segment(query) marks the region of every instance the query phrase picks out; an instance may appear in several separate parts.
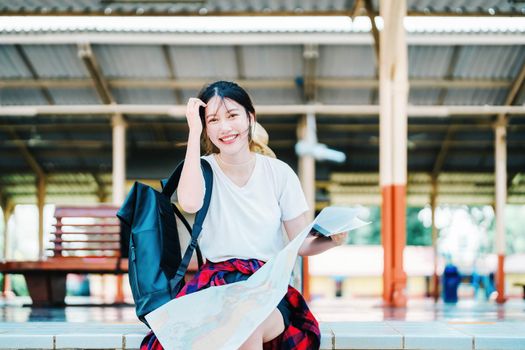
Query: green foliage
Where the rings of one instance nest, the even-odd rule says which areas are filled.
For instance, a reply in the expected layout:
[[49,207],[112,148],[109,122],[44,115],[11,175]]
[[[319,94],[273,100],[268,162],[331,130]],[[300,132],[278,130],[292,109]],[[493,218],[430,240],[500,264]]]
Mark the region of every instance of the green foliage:
[[[507,205],[505,213],[506,233],[506,254],[525,253],[525,231],[524,224],[525,210],[525,206],[511,205]],[[492,236],[495,236],[494,231],[495,224],[496,223],[492,222]]]
[[381,244],[381,225],[380,208],[377,206],[368,207],[369,211],[369,217],[364,219],[371,221],[371,224],[358,229],[350,233],[348,243],[358,245],[377,245]]
[[[381,211],[379,206],[369,206],[369,216],[367,220],[372,222],[371,224],[352,232],[349,236],[348,244],[363,245],[381,245]],[[422,208],[417,208],[409,207],[407,210],[407,216],[406,220],[407,228],[407,245],[423,245],[427,246],[432,244],[431,232],[431,228],[425,227],[419,217],[419,214]]]
[[18,296],[29,296],[29,294],[25,280],[25,279],[23,275],[10,275],[11,287],[12,291]]
[[420,213],[423,208],[417,207],[407,207],[406,213],[406,233],[407,231],[406,243],[407,245],[422,246],[432,246],[432,232],[431,227],[426,227],[420,219]]

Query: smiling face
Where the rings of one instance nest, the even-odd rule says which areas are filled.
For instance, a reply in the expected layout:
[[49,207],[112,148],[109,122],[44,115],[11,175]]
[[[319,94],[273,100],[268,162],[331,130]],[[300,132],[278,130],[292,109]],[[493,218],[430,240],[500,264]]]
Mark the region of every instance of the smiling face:
[[205,109],[206,134],[209,139],[218,149],[223,154],[233,155],[249,151],[249,142],[250,128],[254,123],[254,118],[252,114],[247,112],[245,108],[240,104],[233,100],[228,98],[222,98],[216,95],[209,100]]

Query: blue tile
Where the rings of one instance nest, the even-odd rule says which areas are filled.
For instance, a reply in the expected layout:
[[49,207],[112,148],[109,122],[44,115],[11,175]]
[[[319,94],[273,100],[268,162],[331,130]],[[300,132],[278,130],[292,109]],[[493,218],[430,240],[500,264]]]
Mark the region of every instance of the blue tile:
[[53,349],[53,335],[40,335],[28,334],[24,335],[0,334],[0,349]]
[[474,342],[475,350],[492,350],[496,349],[501,350],[521,350],[525,349],[525,335],[519,336],[518,335],[514,336],[507,335],[505,336],[475,336]]

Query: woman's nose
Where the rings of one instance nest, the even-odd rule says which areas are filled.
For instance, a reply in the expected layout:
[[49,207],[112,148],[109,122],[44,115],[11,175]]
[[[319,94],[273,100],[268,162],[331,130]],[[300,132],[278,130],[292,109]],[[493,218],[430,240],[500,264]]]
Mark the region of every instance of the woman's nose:
[[219,122],[219,126],[221,131],[226,130],[230,130],[231,128],[230,124],[229,123],[226,119],[221,119]]

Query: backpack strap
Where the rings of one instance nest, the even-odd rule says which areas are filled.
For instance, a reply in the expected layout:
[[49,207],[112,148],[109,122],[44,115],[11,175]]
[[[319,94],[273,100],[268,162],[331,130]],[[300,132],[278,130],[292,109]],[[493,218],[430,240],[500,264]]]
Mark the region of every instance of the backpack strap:
[[[172,208],[176,215],[182,222],[186,228],[191,238],[192,230],[192,229],[190,225],[184,216],[176,206],[176,205],[172,203]],[[198,245],[195,247],[196,251],[199,269],[203,264],[203,260],[201,251]]]
[[[201,158],[201,165],[205,182],[205,193],[202,207],[197,213],[191,233],[191,240],[189,245],[185,252],[181,262],[174,277],[169,281],[172,299],[174,298],[178,292],[180,283],[183,279],[194,251],[197,246],[198,248],[197,240],[202,230],[202,226],[208,210],[211,198],[213,183],[213,173],[210,164],[205,160]],[[182,169],[183,162],[181,162],[175,170],[168,180],[161,181],[163,188],[162,193],[170,198],[173,194],[178,185]],[[183,223],[188,227],[189,225],[184,218]],[[198,258],[201,252],[198,249]],[[202,262],[202,255],[200,258],[200,262]],[[180,216],[179,217],[183,215],[179,212]],[[177,214],[178,210],[175,213]]]

